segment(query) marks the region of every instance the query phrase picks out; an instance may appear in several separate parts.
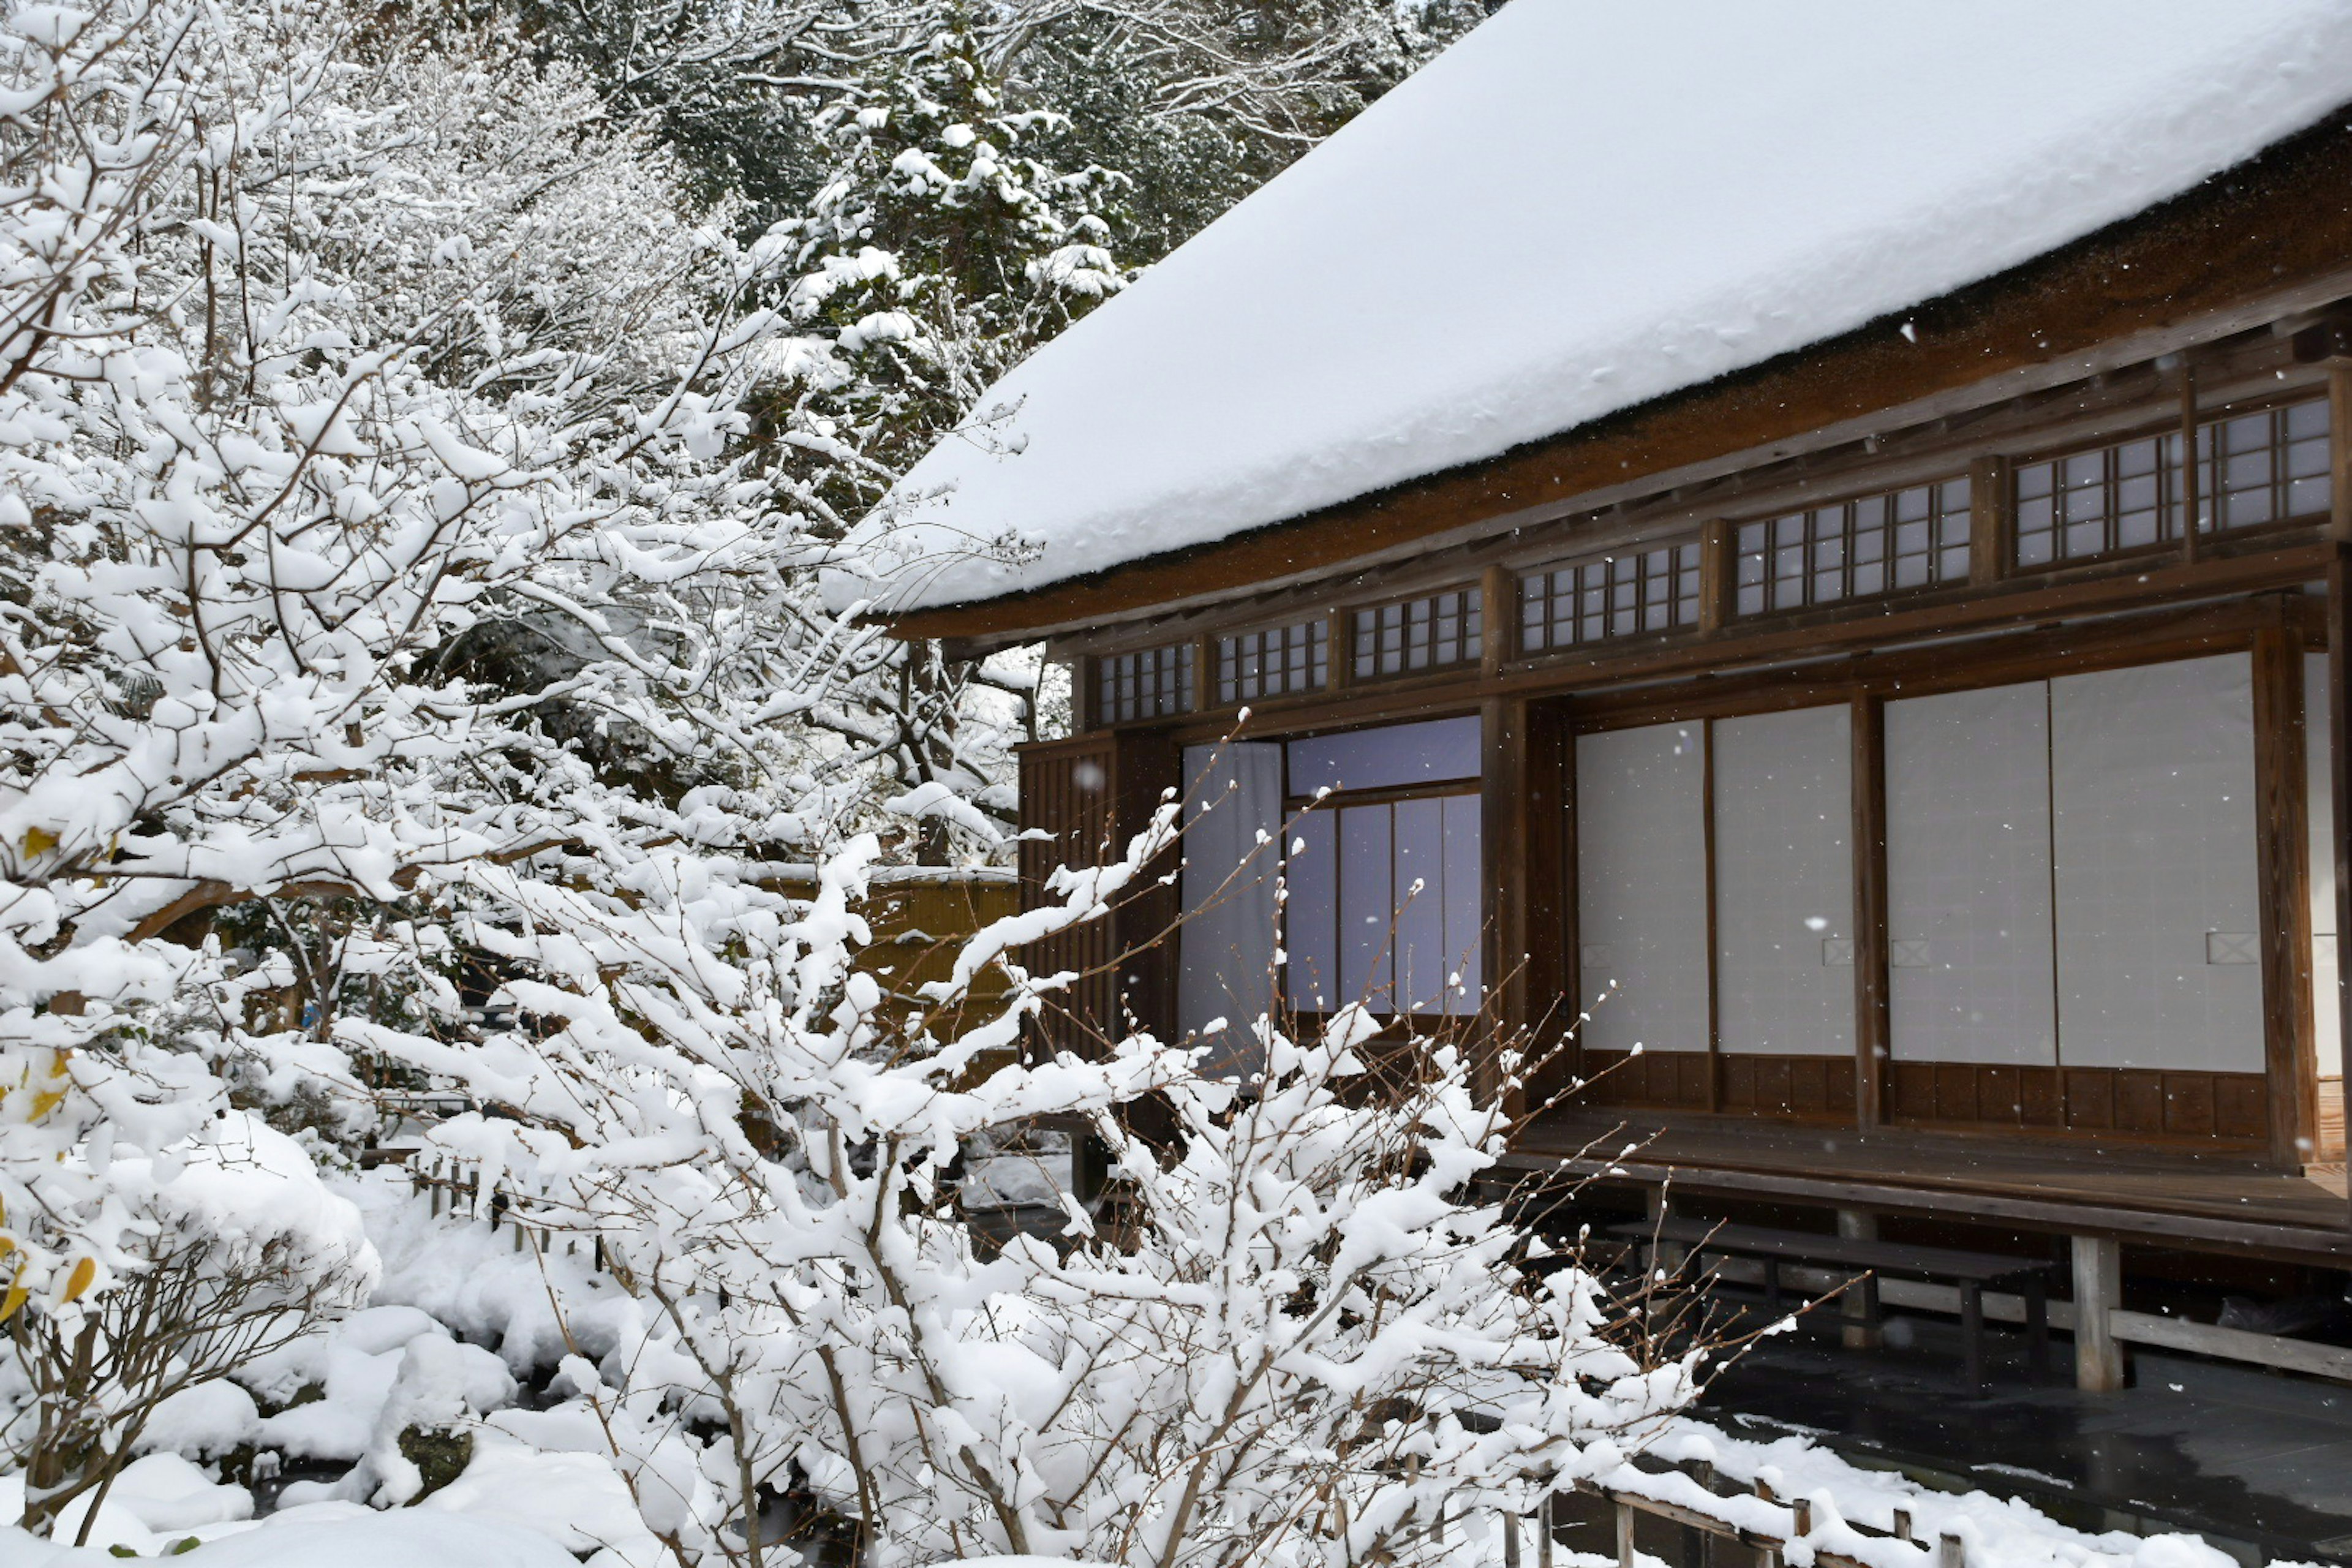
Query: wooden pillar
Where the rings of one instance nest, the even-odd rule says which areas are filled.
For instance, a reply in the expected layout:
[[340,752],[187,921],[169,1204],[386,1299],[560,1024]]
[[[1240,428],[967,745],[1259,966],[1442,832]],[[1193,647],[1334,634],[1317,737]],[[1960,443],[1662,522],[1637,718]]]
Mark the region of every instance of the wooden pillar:
[[[1880,1338],[1874,1310],[1877,1282],[1875,1276],[1849,1287],[1841,1301],[1841,1316],[1846,1321],[1842,1331],[1842,1342],[1846,1348],[1865,1349],[1877,1347]],[[1836,1212],[1837,1233],[1842,1238],[1874,1241],[1878,1238],[1877,1215],[1868,1211],[1842,1208]]]
[[1700,535],[1700,587],[1699,628],[1703,634],[1717,633],[1731,624],[1736,615],[1738,562],[1735,530],[1730,522],[1717,519],[1705,523]]
[[[1120,1016],[1109,1037],[1117,1039],[1129,1017],[1164,1040],[1176,1037],[1177,924],[1182,913],[1181,886],[1173,875],[1181,850],[1179,844],[1151,866],[1149,879],[1130,889],[1112,915],[1112,937],[1120,958],[1115,981]],[[1151,731],[1121,732],[1115,741],[1113,853],[1123,853],[1129,841],[1147,826],[1169,789],[1182,792],[1181,748],[1166,731]]]
[[2334,1002],[2347,1041],[2352,1041],[2352,973],[2346,964],[2352,949],[2352,691],[2347,691],[2352,678],[2352,560],[2347,556],[2352,550],[2352,363],[2338,360],[2330,369],[2332,510],[2330,531],[2336,549],[2327,573],[2328,731],[2331,741],[2330,791],[2336,908],[2335,917],[2338,986]]
[[1498,676],[1505,662],[1516,653],[1516,579],[1508,567],[1498,564],[1487,567],[1482,575],[1480,589],[1482,604],[1481,676],[1490,682]]
[[2008,523],[2011,504],[2009,460],[1999,456],[1978,458],[1970,467],[1970,583],[1982,586],[1997,583],[2011,569],[2013,534]]
[[[1574,1002],[1566,993],[1562,944],[1566,735],[1557,707],[1517,697],[1488,699],[1481,704],[1482,766],[1481,858],[1485,901],[1484,963],[1492,1019],[1499,1040],[1516,1041],[1538,1061],[1558,1047],[1561,1028],[1574,1018]],[[1480,1064],[1478,1089],[1483,1097],[1499,1087],[1490,1058]],[[1507,1108],[1514,1115],[1525,1114],[1528,1103],[1523,1096]],[[1538,1089],[1554,1076],[1546,1072],[1538,1080]]]
[[2120,1342],[2114,1337],[2107,1314],[2121,1304],[2120,1244],[2113,1237],[2075,1236],[2072,1240],[2077,1388],[2086,1392],[2104,1393],[2121,1391],[2125,1384],[2125,1364]]
[[1072,697],[1073,733],[1083,734],[1101,727],[1103,722],[1099,698],[1100,661],[1098,656],[1081,656],[1074,660],[1072,669],[1073,687]]
[[1884,764],[1884,700],[1868,693],[1857,693],[1852,701],[1852,793],[1857,1126],[1867,1129],[1885,1121],[1885,1083],[1891,1049],[1886,803]]
[[2268,1116],[2272,1163],[2282,1170],[2296,1171],[2314,1158],[2316,1147],[2318,1091],[2309,962],[2311,940],[2302,637],[2282,618],[2256,634],[2252,650],[2253,711],[2256,754],[2257,847]]
[[2181,495],[2182,515],[2182,555],[2185,562],[2193,563],[2200,559],[2202,544],[2198,526],[2203,504],[2201,475],[2197,458],[2198,407],[2194,368],[2184,353],[2179,370],[2179,437],[2182,446]]

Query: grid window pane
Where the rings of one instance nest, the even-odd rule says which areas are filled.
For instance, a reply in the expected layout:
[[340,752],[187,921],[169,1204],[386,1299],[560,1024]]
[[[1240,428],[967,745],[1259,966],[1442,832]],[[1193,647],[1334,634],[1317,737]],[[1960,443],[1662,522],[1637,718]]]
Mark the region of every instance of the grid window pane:
[[1352,670],[1357,679],[1376,679],[1477,661],[1482,648],[1482,609],[1480,590],[1470,586],[1352,614]]
[[2199,429],[2198,455],[2203,489],[2200,528],[2242,529],[2326,514],[2333,504],[2328,411],[2323,399],[2212,421]]
[[1700,613],[1699,545],[1686,540],[1533,574],[1520,579],[1522,643],[1528,651],[1572,647],[1642,633],[1663,633],[1697,626]]
[[1320,617],[1277,627],[1218,638],[1216,646],[1216,700],[1220,706],[1323,689],[1328,681],[1327,623]]
[[1969,569],[1970,489],[1965,478],[1864,497],[1739,525],[1735,535],[1738,551],[1734,612],[1742,616],[1876,595],[1890,591],[1966,578]]
[[1102,657],[1097,660],[1097,702],[1101,721],[1113,723],[1171,716],[1189,711],[1194,707],[1193,645],[1189,641],[1140,651]]

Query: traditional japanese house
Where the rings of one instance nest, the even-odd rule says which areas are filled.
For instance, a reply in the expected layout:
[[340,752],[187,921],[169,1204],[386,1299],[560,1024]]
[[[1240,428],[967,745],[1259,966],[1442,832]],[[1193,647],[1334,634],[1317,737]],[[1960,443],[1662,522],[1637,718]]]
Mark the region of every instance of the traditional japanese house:
[[1608,6],[1520,0],[1006,379],[986,429],[935,451],[902,489],[911,537],[971,546],[887,603],[894,628],[973,654],[1040,639],[1076,672],[1075,733],[1024,755],[1024,876],[1091,856],[1221,759],[1179,888],[1041,961],[1085,968],[1223,881],[1241,848],[1329,791],[1285,837],[1290,898],[1277,972],[1271,885],[1254,879],[1080,998],[1172,1033],[1278,1003],[1310,1012],[1362,996],[1398,1026],[1486,1005],[1520,1027],[1590,1014],[1554,1070],[1594,1081],[1523,1134],[1522,1160],[1551,1164],[1619,1122],[1649,1141],[1622,1173],[1681,1190],[2076,1238],[2078,1298],[2111,1301],[2116,1257],[2199,1253],[2340,1270],[2352,1261],[2343,1164],[2352,526],[2352,11],[2318,2],[2137,10],[2103,5]]

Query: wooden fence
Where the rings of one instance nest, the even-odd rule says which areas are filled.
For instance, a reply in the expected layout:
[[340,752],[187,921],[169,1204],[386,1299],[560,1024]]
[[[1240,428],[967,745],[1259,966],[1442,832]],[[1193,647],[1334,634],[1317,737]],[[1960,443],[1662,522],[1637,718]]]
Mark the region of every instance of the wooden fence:
[[[1815,1510],[1809,1499],[1780,1500],[1764,1479],[1742,1481],[1720,1476],[1707,1464],[1671,1466],[1643,1461],[1628,1467],[1642,1476],[1638,1483],[1620,1477],[1615,1484],[1579,1482],[1574,1495],[1592,1502],[1613,1522],[1615,1554],[1621,1568],[1638,1568],[1634,1544],[1637,1521],[1645,1515],[1677,1528],[1679,1548],[1668,1561],[1676,1568],[1735,1568],[1735,1551],[1759,1568],[1781,1568],[1790,1543],[1803,1542],[1818,1568],[1889,1568],[1888,1550],[1869,1551],[1869,1556],[1837,1549],[1842,1536],[1849,1545],[1885,1542],[1895,1563],[1927,1568],[1968,1568],[1963,1538],[1947,1531],[1931,1542],[1920,1539],[1909,1509],[1894,1508],[1887,1529],[1879,1529],[1840,1518],[1817,1537]],[[1556,1494],[1536,1517],[1503,1516],[1499,1521],[1501,1568],[1525,1568],[1522,1531],[1533,1525],[1535,1568],[1553,1568],[1557,1535],[1574,1500]],[[1444,1521],[1433,1527],[1443,1539]]]

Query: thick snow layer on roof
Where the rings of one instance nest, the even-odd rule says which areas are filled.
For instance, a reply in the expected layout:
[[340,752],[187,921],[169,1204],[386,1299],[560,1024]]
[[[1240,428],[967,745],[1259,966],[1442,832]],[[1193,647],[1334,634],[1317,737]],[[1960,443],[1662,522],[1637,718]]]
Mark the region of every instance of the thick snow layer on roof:
[[1828,337],[1998,272],[2176,195],[2352,100],[2352,7],[2338,0],[1973,0],[1964,3],[1515,0],[1490,21],[1005,378],[988,402],[1019,405],[994,442],[950,438],[919,464],[894,496],[919,522],[903,537],[938,548],[1019,535],[1034,547],[1020,565],[954,557],[905,575],[888,602],[907,609],[991,598],[1234,534],[1502,451]]

